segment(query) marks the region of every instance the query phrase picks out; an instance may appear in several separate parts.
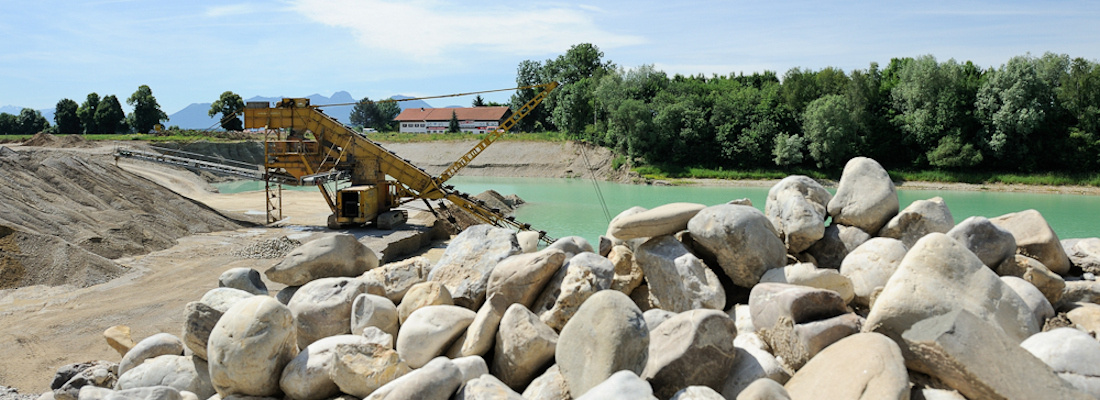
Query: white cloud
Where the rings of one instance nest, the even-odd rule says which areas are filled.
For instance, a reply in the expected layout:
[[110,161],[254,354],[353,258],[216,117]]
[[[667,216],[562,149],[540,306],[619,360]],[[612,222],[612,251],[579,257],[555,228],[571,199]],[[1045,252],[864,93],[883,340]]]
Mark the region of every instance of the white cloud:
[[230,5],[224,5],[208,7],[205,12],[205,15],[209,17],[220,17],[241,15],[250,14],[259,11],[259,6],[252,4],[234,4]]
[[441,62],[447,61],[438,57],[450,54],[488,53],[530,55],[565,52],[571,45],[588,42],[604,48],[613,48],[644,43],[645,39],[638,36],[613,33],[600,28],[589,11],[576,8],[525,7],[521,9],[489,6],[460,6],[431,0],[388,1],[379,0],[291,0],[293,9],[308,18],[327,25],[351,29],[361,43],[370,48],[407,54],[422,59],[436,59]]

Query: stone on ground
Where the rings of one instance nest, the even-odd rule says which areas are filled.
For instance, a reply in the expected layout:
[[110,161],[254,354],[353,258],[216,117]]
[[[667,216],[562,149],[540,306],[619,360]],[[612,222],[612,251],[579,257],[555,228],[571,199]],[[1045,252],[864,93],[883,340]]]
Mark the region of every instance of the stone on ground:
[[585,252],[576,255],[566,262],[551,279],[534,304],[532,311],[539,315],[541,320],[559,332],[566,323],[586,300],[595,293],[610,288],[614,273],[614,265],[607,259],[592,252]]
[[255,295],[268,295],[268,291],[266,286],[262,280],[259,272],[253,269],[241,267],[227,270],[219,276],[219,287],[228,287],[243,290]]
[[725,400],[725,398],[715,390],[705,386],[689,386],[679,391],[672,396],[669,400]]
[[946,234],[973,252],[987,266],[994,269],[1006,259],[1012,257],[1016,251],[1016,240],[1010,232],[994,224],[986,218],[981,216],[973,216],[963,220]]
[[615,219],[609,224],[608,233],[613,237],[624,240],[672,235],[687,228],[688,221],[706,206],[693,203],[670,203],[645,211]]
[[628,247],[624,245],[616,245],[611,247],[606,257],[611,261],[614,266],[614,275],[611,287],[612,290],[617,290],[629,295],[633,290],[643,283],[644,279],[644,274],[641,269],[635,261],[634,252]]
[[515,390],[523,389],[546,367],[553,362],[559,335],[521,304],[512,304],[506,311],[501,320],[495,342],[494,354],[491,372],[509,387]]
[[533,380],[527,387],[521,395],[528,400],[567,400],[572,398],[563,376],[560,371],[559,367],[555,364],[549,368],[541,375]]
[[466,383],[461,387],[453,398],[453,400],[525,400],[522,396],[514,391],[493,375],[485,374]]
[[1038,326],[1042,327],[1047,319],[1055,316],[1054,308],[1044,296],[1042,292],[1030,283],[1020,278],[1009,276],[999,278],[1014,291],[1023,300],[1035,319]]
[[332,372],[334,363],[334,352],[337,345],[349,343],[366,343],[366,339],[356,335],[337,335],[324,338],[314,342],[303,349],[284,367],[279,382],[279,386],[284,394],[288,397],[295,400],[322,400],[338,395],[340,390],[330,376]]
[[697,246],[714,255],[726,275],[730,277],[736,286],[751,287],[757,283],[766,270],[783,267],[786,263],[786,248],[771,222],[759,211],[752,207],[726,204],[709,207],[696,214],[688,223],[688,228]]
[[793,175],[785,178],[776,184],[769,190],[765,207],[765,214],[775,227],[780,237],[784,239],[789,253],[799,253],[808,248],[824,236],[827,205],[833,196],[826,189],[813,179],[800,175]]
[[840,267],[840,273],[850,279],[853,285],[855,304],[866,307],[871,306],[871,299],[876,292],[884,287],[903,259],[908,249],[900,240],[889,238],[874,238],[864,243],[847,255]]
[[855,296],[853,283],[849,278],[835,269],[817,268],[813,263],[796,263],[780,268],[768,270],[761,278],[761,282],[784,283],[835,291],[841,296],[845,303],[850,303]]
[[464,356],[483,356],[493,347],[501,319],[511,304],[500,294],[490,294],[486,302],[481,306],[467,330],[460,352]]
[[593,253],[594,249],[588,241],[582,237],[578,236],[567,236],[558,239],[547,247],[547,249],[555,249],[564,252],[567,260],[578,254],[586,252]]
[[577,400],[629,399],[646,400],[655,400],[658,398],[653,395],[653,390],[648,382],[640,378],[632,370],[620,370],[602,382],[586,391],[583,395],[573,397]]
[[498,295],[509,304],[518,303],[530,308],[542,290],[554,275],[562,266],[566,259],[566,253],[558,249],[548,248],[538,252],[515,255],[507,258],[498,263],[490,275],[486,292],[486,296]]
[[124,356],[136,344],[131,337],[130,328],[124,325],[116,325],[105,330],[103,334],[109,346],[119,352],[120,356]]
[[268,296],[257,296],[240,301],[228,310],[218,322],[211,333],[208,348],[210,377],[215,389],[223,398],[230,395],[273,396],[280,394],[279,382],[283,369],[297,353],[297,339],[294,319],[290,309]]
[[292,251],[281,261],[266,271],[265,274],[269,280],[291,286],[300,286],[316,279],[331,277],[355,277],[378,266],[379,261],[377,255],[369,248],[356,240],[355,235],[345,234],[334,234],[308,242]]
[[1060,241],[1064,250],[1071,262],[1071,264],[1080,268],[1086,272],[1096,274],[1100,273],[1100,238],[1087,238],[1085,239],[1069,239]]
[[656,300],[656,304],[662,309],[677,313],[700,308],[723,309],[726,300],[725,291],[714,272],[710,269],[684,245],[671,236],[658,236],[652,238],[637,248],[635,255],[636,262],[643,272],[652,297]]
[[361,399],[370,395],[381,387],[409,373],[411,369],[393,349],[370,343],[352,342],[336,344],[332,351],[332,365],[328,372],[331,382],[338,388],[338,392],[349,394]]
[[658,326],[650,335],[649,355],[646,366],[640,376],[651,384],[655,395],[661,398],[668,398],[683,388],[694,385],[705,386],[715,389],[721,389],[735,361],[736,352],[733,341],[737,333],[734,321],[722,311],[714,310],[693,310],[681,313]]
[[728,398],[735,398],[757,380],[766,378],[779,384],[786,383],[790,378],[789,374],[771,353],[754,347],[736,347],[735,362],[728,375],[722,388],[721,393]]
[[394,335],[387,333],[376,327],[365,327],[360,335],[366,339],[368,343],[378,344],[379,345],[386,348],[393,349],[395,345],[394,340]]
[[813,398],[830,399],[908,399],[910,392],[909,376],[900,349],[894,341],[882,335],[874,333],[864,333],[850,336],[837,342],[825,349],[806,364],[786,383],[785,388],[792,399],[809,399]]
[[867,241],[871,239],[871,236],[859,228],[834,223],[826,227],[824,237],[815,243],[803,253],[813,257],[817,266],[821,268],[839,269],[843,261],[849,253]]
[[516,235],[513,231],[488,225],[476,225],[465,230],[451,240],[444,253],[428,275],[429,281],[437,281],[446,287],[456,305],[476,310],[480,307],[485,298],[488,281],[493,270],[499,262],[511,256],[521,253]]
[[411,368],[420,368],[436,357],[448,350],[452,343],[462,335],[473,320],[476,313],[465,308],[457,306],[438,305],[424,307],[413,312],[401,327],[397,339],[396,350]]
[[409,289],[406,295],[398,305],[399,324],[403,324],[412,313],[418,309],[423,307],[437,305],[454,305],[454,301],[449,291],[441,282],[429,281],[421,283],[415,285]]
[[1037,287],[1044,295],[1052,305],[1059,304],[1065,292],[1066,282],[1061,276],[1051,271],[1039,261],[1027,256],[1017,254],[1007,258],[994,269],[997,274],[1003,276],[1013,276],[1022,278]]
[[1066,316],[1074,325],[1095,336],[1100,334],[1100,305],[1089,303],[1076,303],[1072,309],[1066,313]]
[[389,298],[394,304],[400,303],[409,289],[416,284],[426,281],[431,268],[431,261],[425,257],[419,256],[387,264],[370,270],[360,276],[360,279],[376,282],[384,289],[385,297]]
[[902,241],[907,247],[911,247],[918,240],[929,233],[948,233],[955,225],[953,216],[942,198],[935,197],[928,200],[917,200],[902,210],[895,216],[878,232],[878,236],[894,238]]
[[181,356],[184,352],[184,344],[181,339],[172,334],[164,333],[158,333],[142,340],[135,345],[122,359],[119,364],[118,373],[120,376],[130,369],[139,365],[146,360],[163,355],[172,355]]
[[521,231],[517,233],[517,240],[523,253],[532,253],[538,251],[538,245],[540,234],[534,231]]
[[208,365],[203,359],[191,356],[169,355],[164,355],[151,358],[120,375],[116,387],[119,390],[147,387],[168,386],[180,391],[188,391],[204,399],[208,398],[216,393],[210,378]]
[[617,291],[605,290],[592,295],[578,310],[561,331],[556,349],[555,359],[572,397],[576,399],[620,370],[630,370],[636,379],[647,364],[650,336],[642,313],[628,296]]
[[1019,345],[1019,341],[1007,334],[993,323],[964,309],[959,309],[945,314],[933,315],[912,325],[902,336],[906,347],[925,366],[931,375],[971,399],[997,398],[1012,399],[1038,399],[1042,398],[1075,399],[1088,399],[1093,397],[1077,390],[1068,382],[1058,377],[1052,369]]
[[326,337],[351,333],[351,318],[354,301],[359,295],[367,293],[368,287],[363,281],[354,278],[334,277],[313,280],[300,288],[287,306],[294,316],[297,333],[298,348],[305,348],[315,341]]
[[835,194],[828,204],[828,213],[832,218],[833,223],[857,227],[866,232],[878,232],[899,210],[899,203],[895,186],[885,169],[876,161],[865,157],[857,157],[848,161],[844,169]]
[[749,306],[756,331],[776,356],[781,357],[790,368],[797,370],[826,347],[843,338],[858,332],[862,322],[856,314],[848,313],[842,298],[834,291],[777,283],[763,283],[755,286],[750,294]]
[[643,315],[648,329],[651,333],[658,326],[669,319],[677,315],[677,313],[656,308],[645,311]]
[[[991,270],[986,267],[973,253],[945,234],[932,233],[919,240],[907,254],[876,300],[867,317],[863,331],[882,333],[900,343],[901,335],[919,321],[958,310],[967,310],[978,317],[991,323],[1017,343],[1040,330],[1025,302]],[[930,373],[902,346],[910,369]]]
[[1049,269],[1057,274],[1064,275],[1068,272],[1071,265],[1070,261],[1057,236],[1039,212],[1035,210],[1026,210],[1020,212],[1007,214],[991,219],[992,223],[1010,232],[1015,239],[1017,247],[1017,253],[1029,256],[1038,260]]
[[[735,400],[792,400],[786,389],[781,384],[766,378],[762,378],[753,382],[736,396]],[[726,398],[729,399],[728,395]]]
[[111,363],[106,361],[97,361],[65,365],[58,370],[51,384],[55,399],[60,400],[77,400],[81,391],[89,387],[102,388],[112,388],[116,385],[118,378],[118,364]]
[[363,400],[403,400],[407,399],[430,400],[449,400],[462,383],[462,374],[458,367],[450,360],[444,357],[437,357],[418,369],[412,371],[384,385]]
[[462,376],[462,381],[465,382],[475,379],[485,374],[490,374],[488,365],[482,356],[466,356],[457,358],[451,360],[460,371]]
[[399,320],[397,307],[388,298],[371,294],[363,293],[355,297],[352,303],[351,316],[350,320],[351,334],[360,336],[366,327],[375,327],[392,336],[398,336]]
[[1019,345],[1038,358],[1050,367],[1059,377],[1068,382],[1076,388],[1100,399],[1100,343],[1088,333],[1072,328],[1059,328],[1047,332],[1043,332],[1032,336]]

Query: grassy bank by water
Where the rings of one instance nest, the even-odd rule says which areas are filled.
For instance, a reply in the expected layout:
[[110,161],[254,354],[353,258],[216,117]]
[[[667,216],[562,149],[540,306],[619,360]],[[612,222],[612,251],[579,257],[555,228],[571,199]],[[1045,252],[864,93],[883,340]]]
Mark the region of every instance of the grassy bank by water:
[[[924,171],[888,171],[894,182],[927,182],[946,183],[1027,185],[1040,186],[1087,186],[1100,187],[1100,174],[1091,172],[1075,174],[1065,173],[1034,173],[1030,174],[993,172],[962,172],[928,170]],[[790,175],[805,175],[815,179],[839,180],[842,170],[833,171],[798,168],[783,170],[731,170],[671,166],[640,166],[633,170],[648,179],[674,180],[679,179],[708,179],[753,180],[781,179]]]

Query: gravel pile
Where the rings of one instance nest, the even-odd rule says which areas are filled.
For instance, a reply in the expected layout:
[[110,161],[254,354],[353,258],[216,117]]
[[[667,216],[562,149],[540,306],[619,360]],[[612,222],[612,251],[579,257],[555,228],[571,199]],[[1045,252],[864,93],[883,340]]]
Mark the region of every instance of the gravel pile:
[[283,236],[282,237],[255,242],[242,248],[238,249],[231,253],[232,256],[243,258],[262,259],[272,259],[285,257],[288,253],[302,244],[300,241]]
[[17,389],[11,387],[0,385],[0,400],[33,400],[37,399],[38,395],[32,394],[20,394]]

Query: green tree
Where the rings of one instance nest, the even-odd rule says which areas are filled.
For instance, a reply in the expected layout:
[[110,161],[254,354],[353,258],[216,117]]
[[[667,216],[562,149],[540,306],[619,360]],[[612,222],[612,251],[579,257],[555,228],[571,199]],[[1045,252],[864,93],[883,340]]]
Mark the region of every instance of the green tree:
[[55,123],[60,134],[80,134],[82,130],[81,122],[78,113],[79,106],[75,101],[66,98],[61,100],[56,104],[54,118]]
[[593,91],[602,77],[614,71],[615,67],[614,63],[602,60],[604,53],[591,43],[582,43],[571,47],[566,53],[552,60],[547,60],[539,75],[544,79],[537,83],[553,80],[563,85],[549,95],[542,106],[547,109],[550,117],[548,121],[554,128],[563,130],[572,136],[580,139],[587,123],[595,123],[593,99]]
[[243,99],[237,94],[231,91],[226,91],[221,94],[217,100],[213,102],[208,112],[208,116],[212,117],[220,114],[219,125],[226,131],[243,131],[243,123],[238,115],[242,113],[245,107]]
[[98,94],[94,92],[88,94],[85,101],[79,108],[77,113],[83,127],[85,134],[92,134],[99,133],[99,129],[96,123],[95,117],[98,106],[101,100]]
[[154,126],[168,120],[167,114],[163,112],[152,93],[151,89],[146,85],[141,85],[127,100],[127,104],[132,106],[133,110],[130,116],[130,127],[140,133],[149,133],[154,127]]
[[472,102],[472,107],[485,107],[486,105],[484,100],[480,95],[476,95]]
[[[521,87],[535,85],[544,83],[542,64],[538,61],[524,60],[517,66],[516,84]],[[531,112],[517,123],[516,131],[531,132],[536,131],[536,127],[549,125],[549,121],[547,119],[550,114],[547,110],[549,105],[544,104],[531,110]],[[543,89],[539,88],[531,88],[527,89],[518,89],[516,93],[510,98],[510,104],[513,109],[518,109],[535,97]]]
[[95,124],[98,129],[98,133],[111,134],[122,132],[127,128],[124,122],[125,114],[120,103],[115,95],[108,95],[102,99],[96,109],[95,116]]
[[402,111],[402,110],[396,101],[382,101],[377,104],[379,116],[379,122],[376,128],[379,132],[397,131],[397,124],[395,119]]
[[18,134],[27,135],[31,135],[36,134],[50,127],[50,125],[46,118],[42,115],[40,111],[29,108],[23,108],[18,116],[16,121]]
[[17,118],[15,115],[7,113],[0,113],[0,135],[13,135],[18,133],[18,127]]
[[812,102],[807,106],[803,119],[803,128],[811,155],[819,168],[829,168],[842,165],[859,153],[859,140],[857,126],[852,118],[850,105],[845,97],[840,95],[826,95]]
[[461,132],[460,125],[455,111],[452,111],[452,115],[449,123],[447,133],[457,133]]
[[1033,140],[1032,135],[1045,126],[1049,118],[1055,111],[1051,102],[1053,89],[1040,77],[1033,58],[1029,56],[1016,56],[998,70],[990,72],[991,76],[978,91],[976,104],[977,114],[983,125],[981,136],[983,145],[999,163],[998,167],[1029,170],[1034,169],[1040,155],[1037,148],[1043,144],[1039,141]]
[[383,119],[378,104],[366,97],[356,103],[350,115],[350,121],[353,126],[373,128],[380,131],[380,125],[382,125]]
[[803,138],[798,135],[789,135],[785,133],[780,133],[775,138],[772,154],[774,156],[773,161],[777,166],[788,166],[801,164],[803,159],[803,153],[805,146]]

